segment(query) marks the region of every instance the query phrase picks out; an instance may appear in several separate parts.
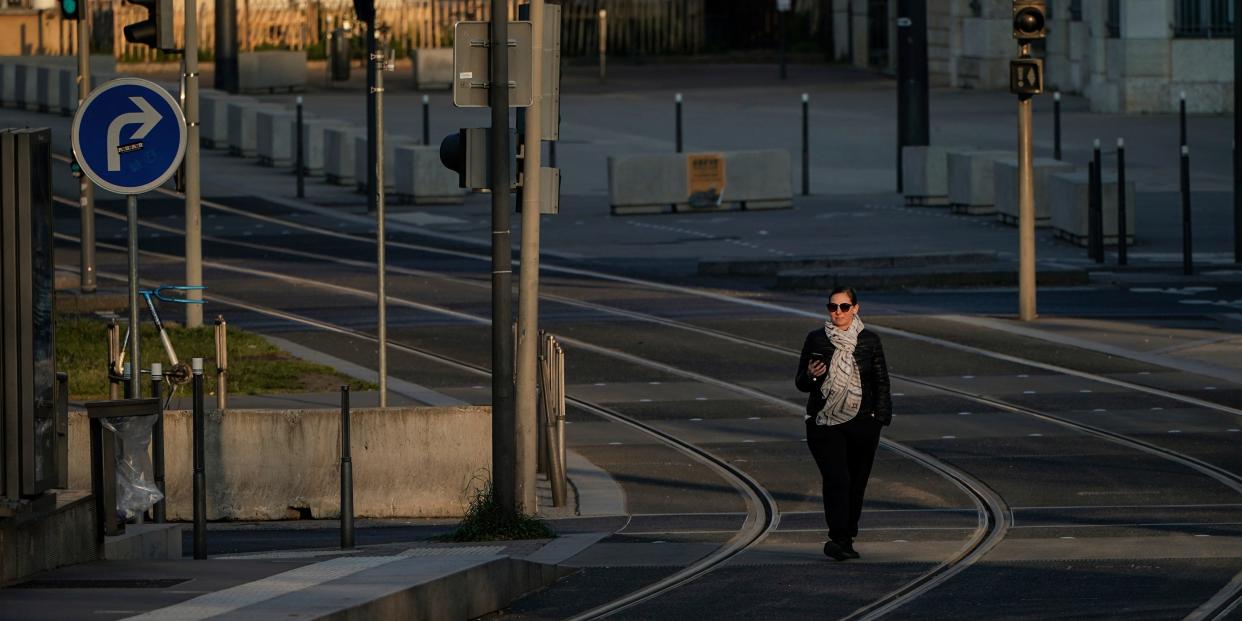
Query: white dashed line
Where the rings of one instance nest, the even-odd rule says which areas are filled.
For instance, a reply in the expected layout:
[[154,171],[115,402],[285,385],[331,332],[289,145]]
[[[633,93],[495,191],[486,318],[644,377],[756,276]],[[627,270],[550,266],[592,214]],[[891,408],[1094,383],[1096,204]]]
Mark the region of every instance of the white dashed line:
[[692,422],[699,422],[703,420],[702,418],[690,418],[692,419],[688,419]]
[[956,436],[950,435],[946,435],[942,436],[942,439],[956,439]]

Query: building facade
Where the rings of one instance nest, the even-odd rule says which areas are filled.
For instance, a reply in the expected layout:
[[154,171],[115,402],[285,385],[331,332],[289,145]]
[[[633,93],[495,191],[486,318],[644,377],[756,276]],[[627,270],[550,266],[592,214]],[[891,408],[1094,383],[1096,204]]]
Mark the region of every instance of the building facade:
[[[1177,111],[1180,94],[1185,91],[1189,111],[1200,113],[1225,113],[1233,110],[1233,0],[1049,0],[1048,38],[1037,46],[1036,54],[1045,57],[1048,88],[1086,96],[1094,111],[1121,113],[1157,113]],[[1008,86],[1008,61],[1016,55],[1016,43],[1012,37],[1012,0],[927,0],[930,80],[933,86],[1005,90]],[[896,71],[896,0],[834,0],[834,37],[836,57],[860,67]]]

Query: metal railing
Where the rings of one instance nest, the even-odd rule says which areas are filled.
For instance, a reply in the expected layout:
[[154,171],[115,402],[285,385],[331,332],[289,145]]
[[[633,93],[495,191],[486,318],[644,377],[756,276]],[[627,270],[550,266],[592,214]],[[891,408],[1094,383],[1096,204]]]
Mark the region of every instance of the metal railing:
[[567,501],[565,434],[565,400],[564,353],[554,336],[541,332],[539,347],[538,381],[540,396],[538,411],[540,434],[540,463],[550,482],[554,507],[564,507]]

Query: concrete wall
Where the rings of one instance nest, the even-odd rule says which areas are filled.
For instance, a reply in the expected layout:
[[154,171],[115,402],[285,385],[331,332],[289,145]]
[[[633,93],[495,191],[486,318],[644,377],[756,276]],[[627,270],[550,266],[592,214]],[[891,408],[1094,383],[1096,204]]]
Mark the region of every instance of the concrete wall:
[[[490,470],[491,432],[490,408],[483,407],[359,409],[352,413],[352,454],[355,510],[358,517],[458,517],[463,515],[473,491],[485,481]],[[209,520],[261,520],[282,519],[307,509],[313,518],[339,518],[339,409],[323,410],[231,410],[208,413],[206,458]],[[192,460],[189,412],[169,411],[165,423],[168,517],[175,520],[192,520]],[[87,421],[83,413],[74,413],[70,420],[70,486],[89,488],[89,438]]]
[[37,572],[73,564],[96,560],[99,556],[95,540],[94,502],[87,492],[80,491],[62,491],[58,494],[55,512],[17,525],[11,520],[0,519],[0,586]]

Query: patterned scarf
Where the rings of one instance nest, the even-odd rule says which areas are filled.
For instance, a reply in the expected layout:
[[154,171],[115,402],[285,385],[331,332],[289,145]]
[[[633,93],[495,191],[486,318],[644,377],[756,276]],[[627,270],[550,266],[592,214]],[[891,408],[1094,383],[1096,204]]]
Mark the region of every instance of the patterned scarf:
[[825,322],[825,331],[835,349],[829,365],[828,376],[821,385],[821,393],[826,399],[825,405],[816,417],[816,425],[834,425],[846,422],[854,418],[859,412],[862,399],[862,390],[859,370],[853,356],[859,334],[864,328],[862,321],[856,315],[846,330],[837,329],[831,322]]

